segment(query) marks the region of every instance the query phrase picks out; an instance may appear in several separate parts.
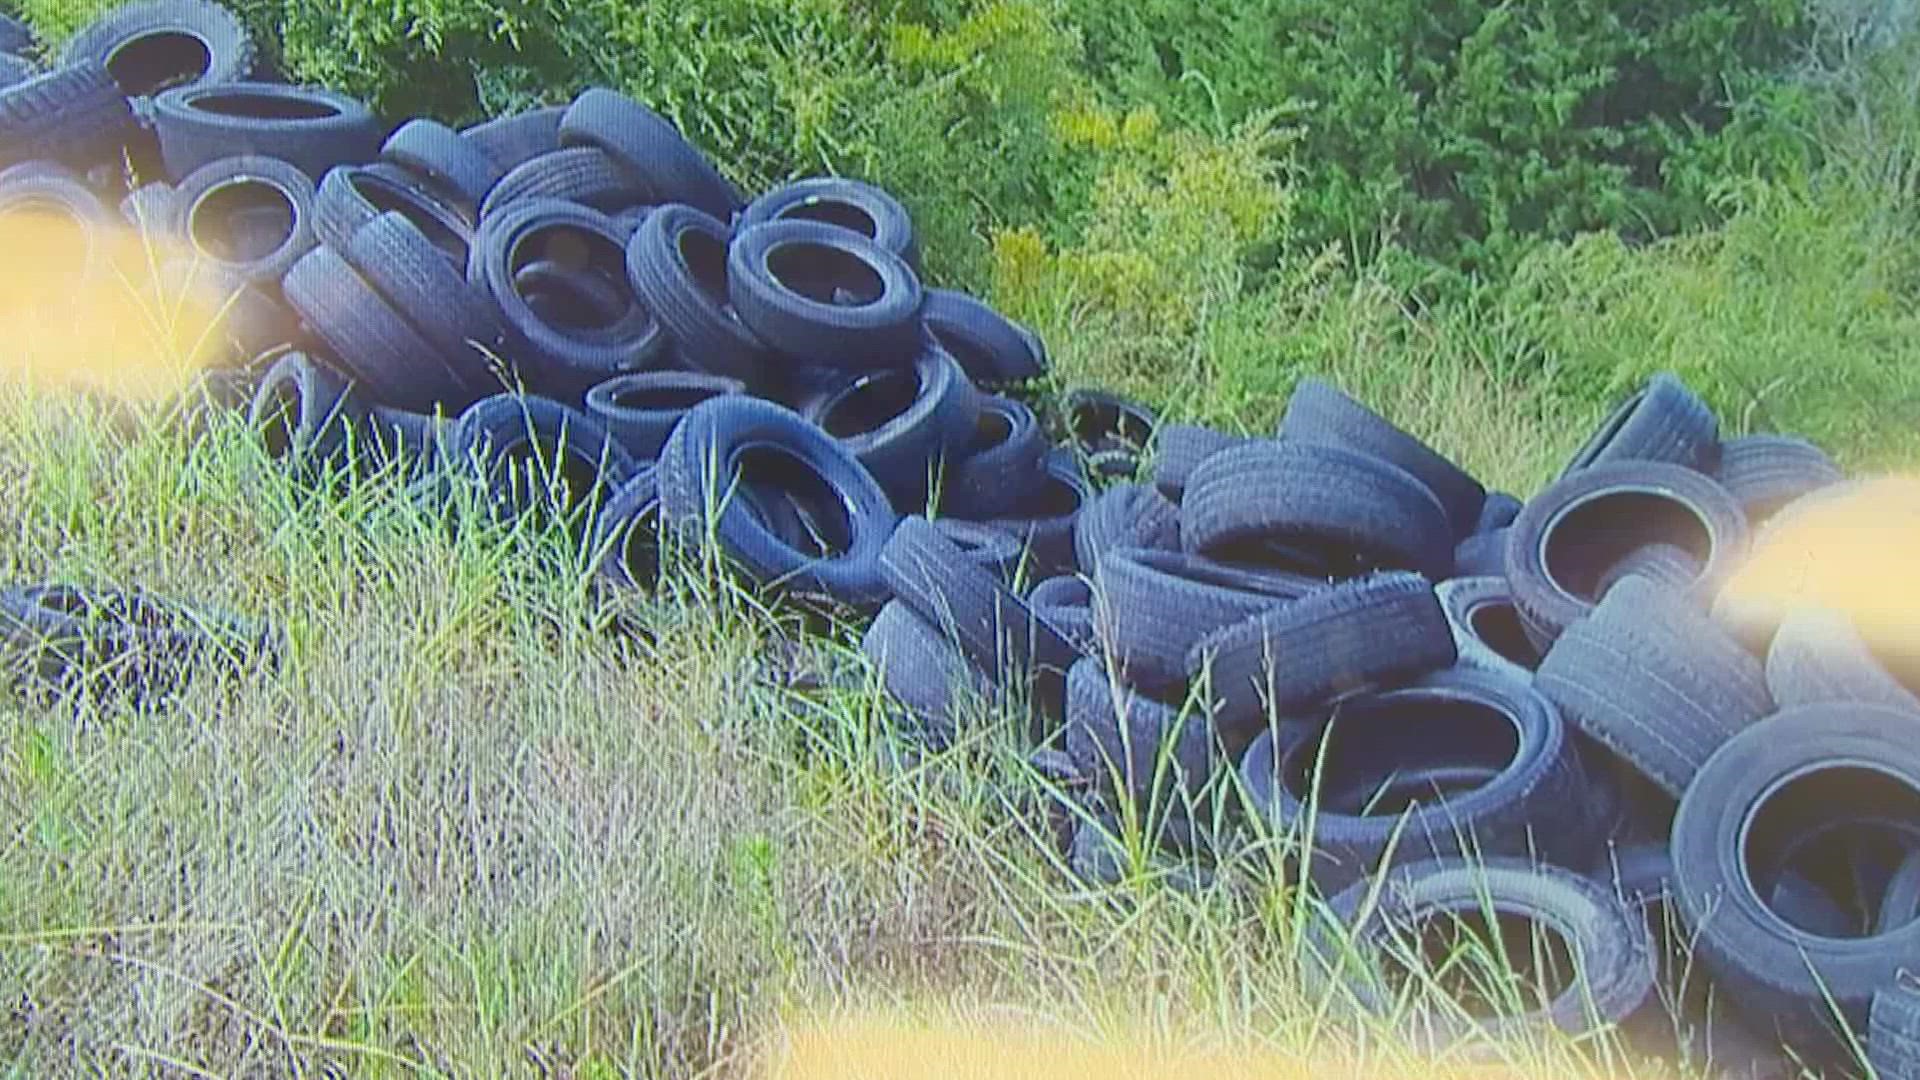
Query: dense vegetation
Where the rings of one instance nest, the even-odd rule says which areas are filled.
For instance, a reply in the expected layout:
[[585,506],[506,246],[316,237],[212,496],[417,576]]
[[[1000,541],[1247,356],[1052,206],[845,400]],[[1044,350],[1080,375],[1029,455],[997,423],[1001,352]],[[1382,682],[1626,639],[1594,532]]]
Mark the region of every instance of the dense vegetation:
[[[737,1067],[743,1039],[782,1007],[938,990],[1032,1003],[1089,1030],[1157,1005],[1156,1029],[1210,1028],[1292,1049],[1351,1050],[1272,973],[1296,940],[1302,908],[1268,850],[1222,868],[1257,887],[1186,895],[1161,887],[1142,851],[1136,881],[1102,896],[1070,891],[1008,807],[1033,789],[1009,745],[964,745],[965,768],[880,768],[876,695],[805,701],[759,688],[753,676],[786,625],[698,572],[618,609],[647,633],[621,637],[562,536],[442,525],[380,483],[317,499],[276,471],[244,430],[111,432],[89,408],[8,388],[0,416],[0,563],[11,577],[140,583],[279,619],[295,637],[287,672],[204,687],[167,714],[0,706],[0,801],[14,837],[0,863],[0,1044],[21,1075],[285,1075],[289,1060],[364,1075],[685,1076]],[[668,112],[747,189],[815,171],[862,175],[899,192],[922,225],[932,277],[978,289],[1044,331],[1063,381],[1117,385],[1187,417],[1265,431],[1299,374],[1326,373],[1498,485],[1525,493],[1550,473],[1615,394],[1652,370],[1673,368],[1707,393],[1729,430],[1797,429],[1861,468],[1910,464],[1920,447],[1920,71],[1894,3],[1689,0],[1413,3],[1408,0],[245,0],[240,6],[287,74],[368,95],[389,113],[466,120],[610,83]],[[16,0],[56,40],[113,0]],[[1539,1048],[1544,1075],[1583,1075],[1554,1048]]]

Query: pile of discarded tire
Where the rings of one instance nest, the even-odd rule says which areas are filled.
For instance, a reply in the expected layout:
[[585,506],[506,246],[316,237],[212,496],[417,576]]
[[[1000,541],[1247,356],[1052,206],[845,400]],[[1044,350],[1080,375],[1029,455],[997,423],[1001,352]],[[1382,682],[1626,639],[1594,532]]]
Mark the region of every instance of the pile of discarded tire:
[[1785,435],[1722,439],[1713,412],[1673,376],[1656,376],[1620,406],[1553,483],[1527,500],[1494,491],[1328,383],[1300,382],[1272,438],[1168,424],[1117,396],[1080,390],[1037,412],[1024,390],[1048,367],[1040,339],[970,296],[922,286],[912,220],[894,197],[854,180],[806,179],[747,200],[659,114],[609,89],[457,131],[425,118],[392,125],[347,96],[265,80],[241,23],[200,0],[128,5],[83,30],[41,71],[25,31],[0,22],[0,210],[56,208],[92,230],[113,216],[170,238],[236,290],[235,366],[214,379],[289,463],[476,477],[502,515],[556,512],[599,552],[615,586],[651,587],[662,536],[713,546],[754,585],[871,615],[862,645],[916,737],[938,747],[1013,716],[1071,807],[1062,853],[1082,877],[1114,875],[1116,822],[1145,808],[1162,855],[1200,873],[1237,837],[1282,837],[1334,916],[1303,959],[1304,975],[1384,1011],[1394,994],[1332,958],[1376,955],[1484,906],[1555,938],[1581,969],[1547,1000],[1489,1022],[1586,1030],[1693,1010],[1706,983],[1739,1013],[1754,1047],[1787,1045],[1812,1063],[1848,1061],[1847,1031],[1864,1037],[1881,1077],[1920,1077],[1920,902],[1920,657],[1888,655],[1837,613],[1736,611],[1717,594],[1760,531],[1846,486],[1819,448]]

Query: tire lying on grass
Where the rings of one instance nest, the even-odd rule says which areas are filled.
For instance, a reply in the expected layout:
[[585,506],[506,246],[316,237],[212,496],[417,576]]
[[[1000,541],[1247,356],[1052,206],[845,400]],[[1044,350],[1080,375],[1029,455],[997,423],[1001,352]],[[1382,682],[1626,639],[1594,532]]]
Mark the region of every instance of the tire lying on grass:
[[308,469],[344,465],[355,444],[355,432],[366,416],[366,407],[353,393],[346,377],[303,353],[291,352],[278,359],[257,385],[249,409],[249,422],[259,433],[269,456],[293,459]]
[[12,657],[14,677],[37,689],[87,693],[122,698],[135,705],[156,703],[178,691],[193,666],[214,660],[234,670],[273,669],[281,653],[279,636],[271,627],[216,610],[177,603],[140,590],[96,589],[64,584],[12,586],[0,592],[0,648]]
[[456,468],[472,468],[483,481],[492,511],[503,522],[536,513],[581,533],[639,466],[595,419],[580,411],[543,398],[501,394],[478,401],[461,413],[448,436],[448,454]]
[[[1888,931],[1829,936],[1795,925],[1762,898],[1771,891],[1764,872],[1783,860],[1780,846],[1816,824],[1834,827],[1814,851],[1809,877],[1838,897],[1860,887],[1838,829],[1854,828],[1910,848],[1920,841],[1920,716],[1880,705],[1837,703],[1786,709],[1731,738],[1702,766],[1680,801],[1672,836],[1676,899],[1685,922],[1696,936],[1698,960],[1755,1025],[1809,1050],[1839,1052],[1834,1010],[1856,1031],[1864,1030],[1873,994],[1894,985],[1903,966],[1920,954],[1920,922],[1907,922]],[[1847,897],[1871,904],[1879,897]]]
[[[900,519],[877,482],[838,442],[794,413],[771,402],[730,396],[709,400],[689,410],[662,451],[659,468],[662,508],[671,526],[688,530],[697,543],[710,532],[725,552],[757,583],[833,598],[855,606],[884,602],[890,591],[880,575],[879,555]],[[795,508],[807,527],[804,545],[774,533],[763,508],[777,497]]]
[[1241,769],[1253,802],[1276,832],[1310,841],[1315,855],[1307,870],[1316,884],[1330,894],[1375,871],[1388,857],[1394,863],[1467,854],[1475,857],[1536,855],[1559,865],[1586,866],[1599,839],[1580,765],[1557,709],[1524,681],[1481,671],[1454,670],[1435,673],[1403,687],[1351,697],[1338,704],[1318,732],[1278,751],[1270,740],[1249,751]]
[[[1391,1011],[1397,988],[1434,965],[1421,957],[1453,956],[1454,976],[1471,985],[1443,984],[1438,988],[1459,1007],[1486,1016],[1476,1024],[1454,1009],[1418,1010],[1410,1036],[1419,1045],[1441,1049],[1482,1031],[1496,1040],[1547,1025],[1576,1036],[1620,1020],[1635,1011],[1652,991],[1650,944],[1644,922],[1596,881],[1556,867],[1506,857],[1475,863],[1424,861],[1396,868],[1381,881],[1358,881],[1329,902],[1333,925],[1317,927],[1303,959],[1310,994],[1346,993],[1365,1011],[1384,1016]],[[1428,997],[1419,986],[1411,992],[1416,1002]],[[1368,904],[1378,887],[1378,905]]]
[[1712,474],[1718,465],[1721,450],[1718,434],[1718,422],[1711,409],[1676,376],[1665,372],[1654,375],[1628,398],[1621,402],[1573,457],[1560,476],[1563,480],[1583,469],[1611,462],[1640,461],[1667,463]]

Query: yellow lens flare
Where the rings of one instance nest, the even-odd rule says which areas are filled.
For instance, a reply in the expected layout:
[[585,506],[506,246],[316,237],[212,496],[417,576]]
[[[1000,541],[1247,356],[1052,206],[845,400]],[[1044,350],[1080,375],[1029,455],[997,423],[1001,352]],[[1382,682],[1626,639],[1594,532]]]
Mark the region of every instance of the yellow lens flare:
[[1723,586],[1720,603],[1732,622],[1775,623],[1784,614],[1800,608],[1826,608],[1850,617],[1863,638],[1884,655],[1920,658],[1920,574],[1914,573],[1914,559],[1920,552],[1920,479],[1888,475],[1854,482],[1816,493],[1767,523],[1758,536],[1752,553]]
[[1093,1039],[1065,1030],[1049,1030],[1036,1023],[992,1023],[949,1014],[911,1019],[873,1013],[852,1017],[807,1021],[788,1028],[765,1059],[762,1080],[1084,1080],[1185,1080],[1194,1076],[1216,1080],[1305,1080],[1328,1077],[1365,1077],[1370,1080],[1517,1080],[1527,1073],[1505,1065],[1459,1063],[1443,1065],[1412,1060],[1393,1066],[1240,1047],[1184,1047],[1143,1034]]
[[226,327],[235,293],[218,263],[180,243],[132,226],[86,224],[62,207],[29,199],[0,208],[0,326],[6,327],[6,342],[0,349],[0,374],[37,386],[80,390],[138,402],[163,401],[183,390],[200,370],[233,360]]

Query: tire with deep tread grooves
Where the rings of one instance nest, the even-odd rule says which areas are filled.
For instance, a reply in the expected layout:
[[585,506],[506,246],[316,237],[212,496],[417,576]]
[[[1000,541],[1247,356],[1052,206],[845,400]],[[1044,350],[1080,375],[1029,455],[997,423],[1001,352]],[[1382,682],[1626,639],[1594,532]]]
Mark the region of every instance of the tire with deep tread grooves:
[[1150,688],[1178,687],[1188,679],[1187,659],[1197,642],[1214,632],[1327,587],[1324,581],[1298,575],[1243,570],[1174,550],[1129,546],[1110,549],[1094,574],[1095,595],[1093,601],[1095,628],[1101,630],[1120,674],[1131,683]]
[[1413,573],[1391,572],[1358,579],[1316,592],[1220,629],[1196,642],[1186,658],[1189,679],[1208,678],[1215,706],[1214,723],[1223,741],[1243,741],[1268,724],[1269,710],[1283,718],[1362,689],[1452,666],[1457,656],[1450,628],[1429,581]]
[[1238,555],[1271,540],[1313,549],[1329,564],[1347,570],[1346,577],[1370,569],[1407,569],[1441,580],[1451,568],[1453,539],[1445,510],[1429,488],[1405,471],[1379,459],[1339,447],[1297,442],[1259,441],[1213,454],[1194,470],[1182,501],[1182,543],[1189,551],[1232,562],[1245,561]]
[[1673,373],[1658,372],[1626,399],[1620,402],[1576,453],[1560,475],[1561,480],[1580,470],[1605,463],[1631,460],[1669,463],[1712,474],[1719,462],[1718,421],[1710,408]]
[[105,68],[95,61],[83,60],[37,75],[0,90],[0,166],[35,160],[51,160],[80,167],[119,156],[120,149],[137,131],[133,113]]
[[[239,19],[221,5],[204,0],[139,0],[119,6],[72,35],[62,49],[64,63],[92,62],[102,65],[112,76],[121,96],[148,98],[172,87],[244,80],[252,75],[256,62],[256,47]],[[169,39],[188,38],[195,42],[186,56],[164,53]]]
[[1282,439],[1342,447],[1378,458],[1407,472],[1431,491],[1444,508],[1456,539],[1475,530],[1487,494],[1481,484],[1431,447],[1325,381],[1310,377],[1297,383],[1278,431]]
[[1674,797],[1684,793],[1705,761],[1723,744],[1774,709],[1759,662],[1712,624],[1709,617],[1646,578],[1630,577],[1615,586],[1590,617],[1571,625],[1546,653],[1535,675],[1536,687],[1560,708],[1566,719]]
[[637,175],[651,204],[684,203],[721,220],[730,220],[743,205],[739,194],[704,155],[688,141],[670,121],[640,103],[609,89],[598,87],[585,90],[570,104],[559,125],[559,140],[563,146],[596,145]]
[[753,383],[761,382],[769,347],[741,322],[730,305],[727,252],[731,234],[726,224],[695,208],[682,205],[669,205],[656,208],[632,235],[626,246],[626,269],[631,286],[691,364],[712,374]]

